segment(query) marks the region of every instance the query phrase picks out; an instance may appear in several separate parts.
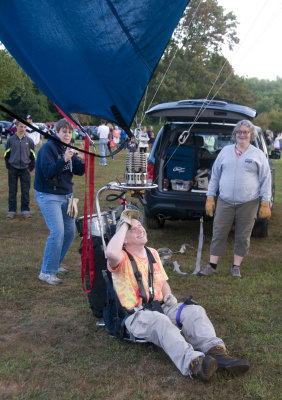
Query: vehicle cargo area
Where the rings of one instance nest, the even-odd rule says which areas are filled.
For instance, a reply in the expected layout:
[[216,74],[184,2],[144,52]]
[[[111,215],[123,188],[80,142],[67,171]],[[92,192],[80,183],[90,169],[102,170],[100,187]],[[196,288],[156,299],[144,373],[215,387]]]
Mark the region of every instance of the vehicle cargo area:
[[212,166],[216,158],[220,151],[224,146],[232,143],[231,133],[219,133],[207,134],[204,132],[194,132],[189,134],[184,131],[180,133],[176,131],[170,138],[172,139],[165,148],[162,157],[164,166],[160,172],[159,188],[165,191],[174,191],[204,193],[207,191],[211,173]]

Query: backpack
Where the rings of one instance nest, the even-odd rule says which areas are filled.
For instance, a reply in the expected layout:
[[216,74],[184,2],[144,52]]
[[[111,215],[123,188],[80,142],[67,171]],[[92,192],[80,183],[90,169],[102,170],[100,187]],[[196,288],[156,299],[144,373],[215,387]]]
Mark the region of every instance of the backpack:
[[125,328],[124,323],[126,318],[129,314],[126,311],[122,306],[114,289],[112,279],[111,273],[107,270],[103,270],[102,273],[105,281],[106,287],[106,299],[105,304],[103,308],[103,317],[105,325],[106,330],[110,335],[118,337],[123,338],[125,334]]
[[[94,257],[95,275],[93,288],[91,290],[88,294],[88,298],[89,304],[93,314],[97,318],[103,318],[103,309],[106,303],[106,284],[103,278],[103,273],[102,271],[106,268],[107,264],[104,254],[102,240],[101,236],[92,236],[92,242]],[[89,265],[89,261],[87,256],[87,260],[85,276],[85,283],[86,289],[90,289]],[[82,254],[83,241],[81,241],[79,252]],[[89,239],[88,241],[88,247],[89,245]],[[78,221],[77,224],[78,227]]]

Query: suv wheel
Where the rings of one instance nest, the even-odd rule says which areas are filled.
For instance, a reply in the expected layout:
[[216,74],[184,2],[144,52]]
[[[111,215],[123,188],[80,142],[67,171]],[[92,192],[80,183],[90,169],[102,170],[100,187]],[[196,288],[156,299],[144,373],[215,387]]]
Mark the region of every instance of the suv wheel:
[[149,217],[145,215],[145,223],[147,228],[152,229],[158,229],[163,227],[165,222],[165,220],[159,220],[158,218],[154,217]]
[[262,238],[268,236],[268,219],[257,219],[254,226],[252,233],[252,237]]

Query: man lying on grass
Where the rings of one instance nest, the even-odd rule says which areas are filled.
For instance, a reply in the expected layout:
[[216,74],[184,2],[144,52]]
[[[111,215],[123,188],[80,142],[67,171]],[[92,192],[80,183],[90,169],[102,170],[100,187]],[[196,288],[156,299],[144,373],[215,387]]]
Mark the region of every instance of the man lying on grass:
[[[129,315],[125,321],[125,325],[130,334],[137,338],[142,338],[162,348],[171,359],[183,375],[198,378],[205,382],[209,381],[218,369],[224,369],[233,374],[245,373],[249,368],[249,361],[233,358],[228,355],[223,340],[217,337],[213,326],[202,307],[194,304],[183,306],[182,302],[178,303],[167,282],[168,278],[164,270],[156,249],[149,248],[149,252],[145,245],[147,241],[147,234],[140,222],[138,211],[126,209],[122,214],[115,233],[107,247],[108,268],[112,273],[114,287],[122,306],[127,310]],[[134,274],[130,259],[132,255],[142,276],[143,290],[143,302],[140,296],[141,291]],[[151,265],[153,269],[153,279],[150,273]],[[152,263],[149,262],[149,257],[153,257]],[[182,327],[182,335],[178,327]],[[144,293],[146,298],[144,302]]]

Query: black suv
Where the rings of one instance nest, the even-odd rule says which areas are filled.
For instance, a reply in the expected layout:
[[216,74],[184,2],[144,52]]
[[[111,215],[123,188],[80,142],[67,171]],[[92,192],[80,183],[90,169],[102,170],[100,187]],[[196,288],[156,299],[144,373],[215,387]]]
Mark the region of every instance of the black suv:
[[[146,114],[152,117],[165,117],[165,123],[157,136],[148,161],[148,175],[149,181],[158,185],[156,189],[148,190],[146,194],[146,203],[144,207],[146,225],[150,228],[159,228],[163,226],[166,220],[185,220],[203,217],[209,219],[205,213],[206,191],[211,172],[212,165],[221,149],[225,146],[234,143],[232,136],[233,129],[237,122],[244,119],[252,120],[256,115],[256,110],[242,105],[217,100],[209,101],[201,100],[188,100],[159,104],[148,110]],[[257,127],[258,135],[252,144],[263,151],[267,158],[280,158],[280,152],[274,151],[269,157],[263,133],[261,129]],[[262,237],[267,236],[268,220],[257,218],[253,231],[253,236]],[[274,199],[274,169],[270,160],[270,165],[272,173],[272,196],[271,207]]]

